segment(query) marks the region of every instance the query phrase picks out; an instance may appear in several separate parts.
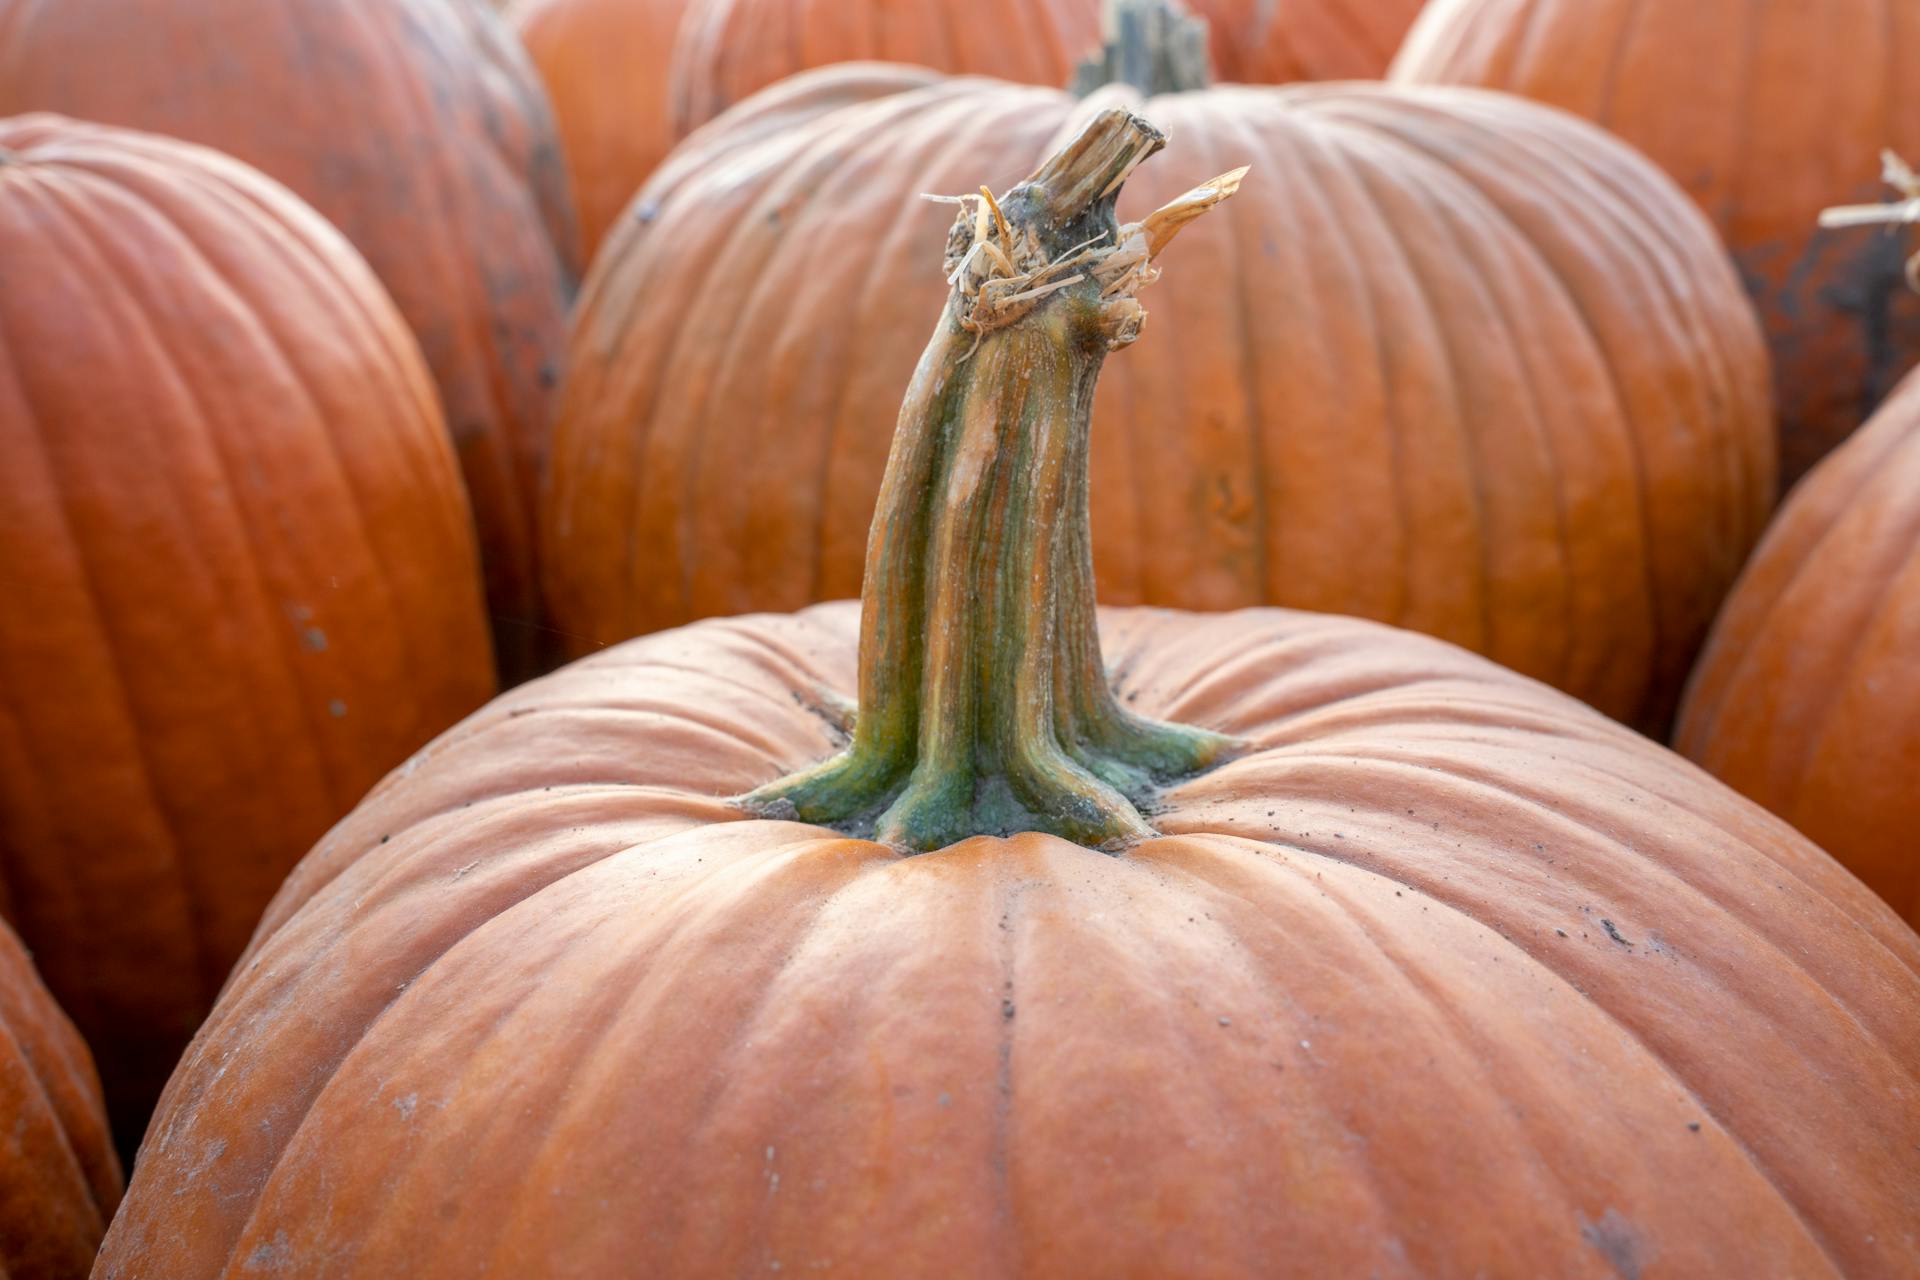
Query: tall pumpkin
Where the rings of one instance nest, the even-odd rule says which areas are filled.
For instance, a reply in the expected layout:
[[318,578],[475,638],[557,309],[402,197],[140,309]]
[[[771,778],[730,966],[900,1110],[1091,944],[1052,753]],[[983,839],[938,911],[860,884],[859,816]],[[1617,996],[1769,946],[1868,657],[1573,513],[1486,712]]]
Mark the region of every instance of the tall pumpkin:
[[[1105,112],[1026,184],[960,211],[945,268],[956,283],[907,395],[870,544],[866,602],[703,624],[627,644],[504,697],[390,777],[293,875],[170,1088],[97,1274],[195,1280],[261,1269],[333,1277],[830,1275],[989,1278],[1425,1276],[1908,1277],[1920,1266],[1920,939],[1811,843],[1673,755],[1565,697],[1437,641],[1354,620],[1289,613],[1093,612],[1087,499],[1090,390],[1105,354],[1140,335],[1140,290],[1179,223],[1221,199],[1232,179],[1116,229],[1113,191],[1162,139],[1150,124]],[[834,706],[858,690],[850,737]],[[1179,242],[1169,270],[1202,264]]]
[[0,0],[0,115],[45,109],[213,145],[289,185],[345,233],[372,265],[412,327],[435,375],[475,509],[502,667],[512,679],[532,672],[538,646],[534,511],[574,274],[575,238],[560,151],[538,79],[500,19],[469,0],[83,0]]
[[1855,428],[1920,356],[1920,305],[1902,285],[1902,254],[1895,240],[1818,231],[1816,217],[1826,205],[1875,195],[1883,147],[1920,153],[1920,121],[1913,86],[1920,83],[1920,8],[1893,0],[1723,0],[1658,3],[1624,0],[1432,0],[1410,35],[1393,69],[1401,83],[1472,85],[1512,91],[1574,111],[1618,133],[1660,163],[1700,204],[1730,245],[1767,328],[1778,378],[1784,483],[1792,482]]
[[131,132],[33,115],[0,124],[0,498],[0,681],[9,709],[0,720],[0,907],[97,1053],[114,1117],[134,1134],[279,883],[305,848],[403,756],[487,697],[492,681],[471,518],[427,370],[401,316],[349,244],[283,188],[214,151]]
[[0,922],[0,1135],[0,1274],[11,1280],[81,1280],[88,1275],[98,1246],[122,1194],[121,1173],[110,1138],[99,1085],[87,1047],[46,990],[14,933]]
[[[1748,303],[1709,227],[1655,168],[1597,130],[1560,113],[1491,93],[1345,84],[1269,89],[1234,87],[1150,96],[1142,108],[1185,142],[1184,153],[1136,186],[1144,206],[1204,179],[1231,155],[1256,164],[1246,195],[1193,233],[1188,269],[1164,289],[1158,309],[1182,334],[1116,369],[1096,410],[1094,532],[1104,600],[1211,610],[1272,603],[1366,616],[1442,636],[1572,692],[1612,714],[1664,730],[1694,653],[1770,510],[1775,486],[1766,354]],[[548,609],[579,651],[703,616],[796,606],[858,592],[864,532],[887,452],[888,423],[914,364],[912,317],[936,303],[941,285],[916,267],[942,240],[942,209],[917,197],[969,190],[983,172],[1002,184],[1101,105],[1143,99],[1118,86],[1080,102],[1058,91],[871,64],[818,71],[771,89],[694,136],[652,181],[595,263],[574,318],[546,514]]]
[[1920,639],[1920,375],[1909,378],[1877,415],[1796,488],[1730,597],[1694,676],[1676,740],[1678,747],[1718,776],[1791,822],[1837,857],[1913,922],[1920,922]]

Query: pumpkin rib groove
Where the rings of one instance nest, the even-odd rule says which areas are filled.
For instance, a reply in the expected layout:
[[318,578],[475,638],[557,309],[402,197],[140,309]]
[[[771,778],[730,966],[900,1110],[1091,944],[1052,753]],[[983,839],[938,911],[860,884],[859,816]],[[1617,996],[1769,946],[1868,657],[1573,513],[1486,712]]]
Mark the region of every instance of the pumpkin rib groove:
[[[1628,418],[1632,401],[1610,354],[1610,347],[1580,296],[1558,265],[1512,215],[1506,205],[1475,182],[1489,208],[1520,244],[1519,252],[1540,269],[1543,279],[1554,287],[1566,314],[1577,322],[1595,366],[1606,380],[1612,405],[1621,418]],[[1651,491],[1645,445],[1638,431],[1627,429],[1620,436],[1631,459],[1640,546],[1644,549],[1635,575],[1640,585],[1638,604],[1647,623],[1650,652],[1660,653],[1666,645],[1666,621],[1662,616],[1653,550],[1658,544],[1651,513]],[[1633,701],[1643,707],[1649,694],[1643,682]]]
[[[400,598],[385,560],[372,540],[373,525],[344,454],[342,442],[307,371],[291,355],[292,343],[255,306],[235,306],[243,327],[253,335],[261,363],[276,366],[299,395],[326,446],[337,491],[344,495],[346,508],[351,512],[353,530],[371,580],[377,583],[385,614],[399,615]],[[180,240],[213,281],[237,303],[247,303],[246,290],[218,264],[213,254],[176,220],[168,219],[178,230]],[[318,717],[309,711],[306,719],[328,794],[340,811],[357,802],[358,796],[344,793],[328,762]],[[403,627],[396,634],[406,685],[425,680],[426,667],[417,657],[413,634]],[[290,635],[282,643],[287,677],[294,687],[304,687],[297,668],[297,645]],[[271,595],[267,573],[251,536],[244,537],[263,597]],[[296,262],[299,246],[281,237],[269,237],[288,265]],[[229,490],[241,493],[229,459],[214,445]],[[155,329],[155,343],[163,348],[170,345],[168,337]],[[295,266],[293,274],[310,275]]]
[[[1377,239],[1389,236],[1385,214],[1372,199],[1352,159],[1314,138],[1310,140],[1320,162],[1306,171],[1309,180],[1299,185],[1300,194],[1320,211],[1320,227],[1327,228],[1323,244],[1329,251],[1337,248],[1353,270],[1353,279],[1366,283],[1352,294],[1364,309],[1365,329],[1370,332],[1378,382],[1384,389],[1393,378],[1387,335],[1378,319],[1389,309],[1375,296],[1373,276],[1365,269],[1366,256],[1356,238],[1356,224],[1364,221]],[[1383,611],[1383,620],[1391,625],[1404,625],[1411,607],[1412,555],[1409,514],[1411,510],[1405,440],[1408,427],[1391,392],[1382,395],[1381,426],[1393,463],[1386,469],[1393,492],[1394,544],[1399,572],[1394,582],[1391,608]],[[1310,180],[1329,169],[1340,176],[1344,192],[1356,195],[1361,205],[1352,217],[1341,217],[1320,181]],[[1286,173],[1275,150],[1268,148],[1269,172]],[[1283,468],[1277,480],[1283,487],[1287,479]]]
[[[1604,1001],[1588,1000],[1588,1005],[1633,1044],[1641,1056],[1667,1079],[1737,1148],[1759,1179],[1764,1182],[1806,1238],[1828,1262],[1830,1272],[1837,1277],[1844,1274],[1824,1235],[1809,1222],[1768,1165],[1761,1161],[1743,1136],[1721,1118],[1695,1088],[1647,1038],[1643,1032],[1622,1020]],[[1489,938],[1505,945],[1563,990],[1580,993],[1581,986],[1546,960],[1471,911],[1435,892],[1437,886],[1420,890],[1443,909],[1474,926]],[[1427,995],[1427,986],[1367,925],[1356,920],[1356,924],[1388,962],[1405,976],[1409,986]],[[1337,886],[1320,889],[1351,918],[1358,914]],[[1366,870],[1351,858],[1309,846],[1302,850],[1351,867]],[[1536,1145],[1529,1142],[1537,1158],[1546,1167]]]
[[[288,1099],[300,1103],[297,1118],[288,1115],[284,1104],[280,1114],[292,1123],[274,1153],[257,1175],[260,1186],[268,1186],[314,1113],[317,1104],[343,1076],[342,1067],[420,986],[423,979],[458,947],[561,882],[612,857],[621,856],[685,833],[678,832],[616,850],[567,870],[552,879],[533,886],[515,884],[525,892],[481,921],[478,926],[459,934],[424,961],[356,1032],[349,1042],[330,1046],[330,1061],[316,1061],[310,1077],[322,1081],[302,1098]],[[258,1196],[246,1219],[232,1227],[224,1249],[229,1262],[222,1274],[232,1274],[240,1260],[233,1255],[269,1201],[266,1195]],[[252,948],[256,963],[265,953],[261,945],[272,941],[271,934]],[[317,894],[301,907],[303,913],[322,901]],[[389,868],[389,874],[401,875],[403,868]],[[288,920],[283,929],[299,918],[298,914]]]
[[[28,1070],[8,1074],[16,1080],[22,1077],[32,1092],[31,1099],[9,1113],[11,1136],[17,1141],[19,1124],[37,1111],[46,1117],[50,1128],[59,1139],[60,1170],[46,1170],[46,1180],[66,1183],[69,1191],[76,1191],[94,1215],[89,1223],[95,1240],[104,1234],[111,1212],[100,1203],[98,1192],[81,1159],[75,1134],[69,1129],[65,1109],[58,1105],[47,1087],[45,1066],[16,1033],[8,1018],[0,1016],[0,1063],[26,1063]],[[58,1065],[63,1076],[74,1077],[74,1064],[63,1058]],[[11,1275],[0,1257],[0,1280]]]
[[[492,448],[488,450],[495,485],[515,499],[494,511],[494,518],[506,526],[507,540],[515,549],[510,570],[537,591],[537,566],[528,478],[519,475],[519,458],[529,426],[521,417],[517,411],[507,414]],[[423,82],[410,74],[400,46],[375,28],[374,9],[349,6],[347,12],[358,22],[363,34],[362,47],[375,52],[390,70],[382,82],[399,90],[385,96],[388,102],[402,101],[419,137],[434,137],[436,120]],[[457,337],[457,364],[484,372],[487,397],[500,405],[509,386],[499,365],[500,353],[484,329],[493,318],[485,308],[464,305],[455,312],[456,323],[443,331]],[[439,291],[469,304],[473,297],[472,275],[444,254],[436,255]],[[460,225],[464,211],[450,205],[450,184],[431,183],[436,221],[443,225]],[[466,406],[454,404],[449,396],[445,403],[449,427],[457,436],[465,427]],[[497,160],[497,142],[490,136],[484,155]],[[495,600],[487,601],[489,622],[494,621]],[[461,449],[463,463],[474,454],[473,448]],[[324,48],[324,41],[314,40],[310,47]],[[517,623],[534,619],[510,619]]]
[[[1233,282],[1232,293],[1239,336],[1240,372],[1238,390],[1246,417],[1245,430],[1249,440],[1248,454],[1254,475],[1269,474],[1262,429],[1259,361],[1255,358],[1256,338],[1253,307],[1248,296],[1249,276],[1243,273]],[[1227,172],[1232,162],[1217,158],[1222,150],[1250,158],[1259,154],[1256,131],[1245,121],[1233,119],[1227,124],[1234,137],[1231,148],[1205,130],[1195,130],[1187,139],[1192,151],[1211,157],[1208,171]],[[1250,512],[1253,595],[1261,595],[1272,573],[1265,533],[1269,523],[1267,511],[1268,495],[1260,484],[1247,486],[1252,499]],[[1241,262],[1257,260],[1250,238],[1257,238],[1258,228],[1253,219],[1237,219],[1227,222]]]
[[[287,362],[277,339],[269,332],[234,281],[225,276],[197,242],[174,219],[148,201],[114,183],[116,191],[146,208],[200,269],[206,283],[230,304],[237,323],[249,333],[257,354],[264,358],[269,351],[281,357],[283,374],[298,389],[311,419],[319,422],[325,417],[300,373]],[[192,407],[194,422],[204,425],[210,421],[204,401],[182,364],[173,333],[154,322],[145,300],[126,285],[126,272],[99,272],[127,303],[126,313],[147,337],[147,345],[171,376],[167,378]],[[336,807],[350,806],[356,797],[344,795],[324,750],[319,723],[304,695],[298,699],[323,788]],[[270,611],[271,579],[251,534],[243,526],[236,541],[245,548],[247,573],[262,613]],[[122,257],[113,239],[88,222],[83,211],[71,208],[68,213],[83,235],[96,262],[120,264]],[[232,509],[239,509],[238,495],[245,491],[214,431],[202,431],[208,458],[215,460]],[[305,691],[297,666],[297,643],[290,630],[274,647],[282,655],[278,665],[289,689]],[[365,523],[343,471],[333,477],[355,508],[355,526],[364,532]],[[382,577],[383,595],[390,610],[395,602]],[[370,546],[362,548],[370,561],[375,560]],[[214,974],[215,990],[221,975]]]
[[[1490,595],[1494,583],[1487,492],[1477,461],[1481,444],[1475,435],[1458,349],[1427,268],[1393,217],[1381,217],[1380,223],[1385,239],[1393,248],[1398,262],[1398,275],[1410,284],[1425,320],[1423,336],[1431,341],[1445,371],[1455,439],[1468,481],[1477,573],[1473,595],[1479,632],[1466,647],[1491,653],[1496,635]],[[1423,216],[1431,213],[1415,190],[1395,186],[1383,200],[1378,174],[1357,175],[1373,206],[1384,210],[1394,204],[1418,209]],[[1398,148],[1409,158],[1407,173],[1437,171],[1430,156],[1403,145]],[[1475,294],[1483,297],[1481,282],[1474,282]],[[1437,174],[1442,183],[1448,175]]]
[[[668,839],[696,825],[714,825],[734,820],[726,806],[710,797],[667,786],[601,782],[571,783],[558,782],[540,787],[542,793],[559,797],[555,804],[571,799],[591,800],[604,799],[666,800],[704,803],[708,812],[698,820],[687,819],[688,826],[666,831],[630,847],[638,849],[655,839]],[[281,931],[297,923],[305,912],[337,890],[340,879],[360,868],[382,843],[376,839],[362,845],[353,859],[340,861],[318,877],[303,875],[299,883],[304,899],[283,918],[278,918],[278,902],[271,904],[249,949],[256,959]],[[388,845],[417,838],[425,847],[456,837],[458,833],[439,830],[463,815],[467,822],[492,816],[493,807],[513,804],[525,799],[525,789],[488,793],[423,814],[389,832]],[[253,965],[235,970],[232,987],[243,988]],[[375,885],[385,882],[383,877],[374,880]]]
[[[1819,711],[1806,720],[1811,727],[1799,745],[1800,759],[1793,772],[1793,780],[1783,802],[1783,813],[1792,814],[1800,812],[1800,797],[1813,772],[1813,765],[1830,736],[1838,705],[1852,682],[1853,673],[1870,654],[1879,624],[1892,609],[1905,607],[1900,593],[1889,588],[1920,565],[1920,539],[1914,539],[1904,548],[1897,545],[1891,550],[1898,558],[1887,572],[1880,571],[1884,560],[1876,560],[1864,577],[1881,585],[1851,631],[1845,656],[1820,682]],[[1839,529],[1844,521],[1835,521],[1832,529]],[[1750,652],[1757,651],[1760,646],[1750,646]]]
[[[1386,966],[1399,977],[1406,990],[1416,994],[1466,1060],[1479,1064],[1483,1072],[1502,1064],[1498,1055],[1473,1049],[1486,1036],[1477,1033],[1431,979],[1424,979],[1384,937],[1375,914],[1360,907],[1337,880],[1316,879],[1313,887],[1330,902]],[[1516,1142],[1527,1152],[1528,1161],[1558,1193],[1566,1221],[1577,1221],[1580,1208],[1568,1183],[1524,1125],[1513,1124],[1498,1148],[1511,1160]],[[1564,991],[1578,993],[1573,984],[1484,919],[1423,890],[1446,911],[1482,937],[1490,947],[1503,945],[1522,957]],[[1621,1026],[1648,1059],[1694,1102],[1703,1116],[1713,1113],[1640,1038]],[[1393,879],[1377,869],[1366,867],[1351,856],[1342,856],[1310,846],[1290,846],[1392,885]],[[1282,860],[1278,864],[1304,883],[1307,872]],[[1618,1027],[1618,1021],[1596,1004],[1602,1014]],[[1270,854],[1254,861],[1274,863]],[[1508,1098],[1511,1091],[1503,1088],[1494,1091]]]
[[[1707,909],[1727,919],[1738,931],[1752,936],[1764,947],[1781,958],[1783,970],[1799,974],[1810,987],[1818,988],[1837,1011],[1856,1026],[1898,1075],[1920,1082],[1920,1062],[1909,1064],[1866,1022],[1812,973],[1783,943],[1756,928],[1671,865],[1652,866],[1635,850],[1641,873],[1679,885],[1706,904]],[[1499,797],[1520,807],[1551,816],[1599,840],[1611,839],[1606,829],[1567,805],[1556,809],[1543,798],[1515,784],[1504,783],[1483,772],[1442,768],[1417,758],[1403,759],[1348,748],[1343,754],[1317,753],[1318,763],[1333,764],[1360,759],[1397,763],[1412,769],[1431,770],[1455,784]],[[1806,886],[1796,867],[1768,859],[1775,871]],[[1808,894],[1818,897],[1834,914],[1844,918],[1849,914],[1830,898],[1810,888]],[[1315,761],[1316,752],[1287,752],[1289,760]],[[1875,935],[1876,946],[1904,965],[1906,961]],[[1616,777],[1600,766],[1590,765],[1594,772],[1611,780]]]
[[[73,491],[52,450],[45,447],[44,426],[33,435],[40,441],[58,499],[55,505],[73,553],[70,563],[75,566],[113,677],[116,700],[128,732],[133,758],[138,762],[157,833],[162,837],[168,868],[179,883],[184,930],[195,957],[195,1003],[204,1004],[214,993],[204,987],[210,965],[206,922],[195,901],[194,877],[174,816],[165,803],[158,770],[139,727],[142,721],[134,702],[125,645],[102,595],[98,569],[78,531],[67,494]],[[54,183],[38,183],[41,207],[53,206],[59,213],[44,224],[81,245],[83,251],[98,260],[89,241],[74,223],[70,207],[57,196]],[[32,423],[45,424],[31,385],[15,376]],[[6,310],[0,307],[0,343],[18,351]],[[69,1002],[89,1012],[90,1000],[76,990],[66,996]],[[124,313],[116,315],[116,328],[126,330],[127,319]],[[116,281],[113,288],[126,302],[132,299]],[[176,370],[171,382],[180,383]]]
[[[1842,1274],[1827,1234],[1810,1223],[1769,1164],[1754,1149],[1748,1139],[1720,1117],[1703,1100],[1697,1088],[1641,1030],[1621,1018],[1605,1002],[1588,998],[1588,1004],[1636,1045],[1641,1053],[1691,1099],[1702,1115],[1712,1118],[1715,1124],[1742,1153],[1838,1274]],[[1885,1059],[1906,1075],[1898,1056],[1882,1043],[1875,1031],[1795,961],[1791,954],[1731,912],[1716,898],[1699,890],[1665,867],[1654,867],[1642,858],[1642,868],[1674,880],[1741,931],[1760,940],[1770,952],[1781,956],[1816,989],[1827,995],[1837,1009],[1879,1049]],[[1414,874],[1410,884],[1439,907],[1491,934],[1532,962],[1557,983],[1579,993],[1582,984],[1481,917],[1466,900],[1450,897],[1443,881],[1423,880],[1416,869],[1406,868]],[[1390,884],[1409,884],[1409,880],[1361,862],[1351,853],[1325,844],[1288,841],[1284,845],[1250,836],[1222,832],[1222,836],[1272,848],[1287,848],[1380,877]],[[1568,815],[1533,797],[1485,781],[1422,764],[1406,764],[1402,767],[1439,773],[1444,779],[1490,790],[1550,818],[1568,819]],[[1608,839],[1605,829],[1576,819],[1569,822],[1601,841]],[[1321,755],[1320,761],[1331,766],[1349,763],[1354,757],[1344,753]],[[1389,818],[1396,816],[1388,807],[1369,806]],[[1735,997],[1720,983],[1722,996]],[[1355,797],[1358,804],[1367,804],[1365,797]]]

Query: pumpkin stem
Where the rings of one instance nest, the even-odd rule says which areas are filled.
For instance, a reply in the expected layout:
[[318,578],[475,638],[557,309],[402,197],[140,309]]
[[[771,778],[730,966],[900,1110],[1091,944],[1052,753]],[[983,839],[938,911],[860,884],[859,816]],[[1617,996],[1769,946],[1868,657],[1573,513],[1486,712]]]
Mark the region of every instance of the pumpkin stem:
[[859,659],[859,699],[850,747],[827,761],[741,798],[750,813],[812,821],[916,850],[938,849],[971,836],[1043,831],[1095,847],[1151,834],[1139,807],[1158,785],[1217,763],[1236,744],[1214,733],[1141,719],[1119,705],[1103,667],[1097,630],[1088,499],[1088,452],[1093,391],[1106,354],[1137,339],[1145,315],[1134,295],[1159,274],[1153,261],[1185,224],[1233,194],[1246,170],[1215,179],[1135,224],[1119,227],[1113,210],[1122,183],[1166,141],[1150,123],[1121,109],[1102,113],[1059,153],[1000,199],[965,195],[948,243],[949,300],[903,405],[868,544]]
[[[1883,182],[1899,194],[1900,200],[1890,203],[1833,207],[1823,210],[1819,217],[1819,225],[1829,230],[1874,225],[1887,227],[1920,224],[1920,175],[1902,158],[1890,149],[1882,153]],[[1920,254],[1916,254],[1907,261],[1906,275],[1910,288],[1920,293]]]
[[1068,90],[1078,97],[1086,97],[1099,89],[1116,84],[1130,85],[1146,96],[1197,91],[1209,87],[1213,81],[1206,20],[1189,13],[1177,0],[1107,0],[1104,13],[1104,46],[1098,55],[1079,64]]

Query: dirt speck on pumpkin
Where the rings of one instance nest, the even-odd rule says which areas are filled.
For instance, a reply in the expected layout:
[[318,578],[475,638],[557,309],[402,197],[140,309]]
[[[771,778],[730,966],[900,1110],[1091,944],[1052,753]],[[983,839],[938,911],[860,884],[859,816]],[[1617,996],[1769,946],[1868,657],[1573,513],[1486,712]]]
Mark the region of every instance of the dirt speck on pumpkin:
[[1623,936],[1615,925],[1610,919],[1602,918],[1601,923],[1609,937],[1615,942],[1630,949],[1635,945]]
[[272,1241],[258,1245],[247,1256],[244,1265],[248,1271],[280,1271],[291,1261],[292,1249],[284,1231],[277,1231]]
[[1639,1280],[1651,1256],[1651,1249],[1633,1224],[1615,1209],[1610,1207],[1594,1222],[1581,1221],[1581,1235],[1608,1263],[1621,1280]]

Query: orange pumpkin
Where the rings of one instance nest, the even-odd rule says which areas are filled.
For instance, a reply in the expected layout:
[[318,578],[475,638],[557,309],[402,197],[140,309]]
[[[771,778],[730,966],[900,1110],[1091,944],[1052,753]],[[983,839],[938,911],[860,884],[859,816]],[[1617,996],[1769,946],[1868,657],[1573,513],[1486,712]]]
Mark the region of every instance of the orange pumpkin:
[[210,149],[39,115],[0,122],[0,553],[7,603],[0,611],[0,679],[9,713],[0,719],[0,907],[97,1053],[115,1118],[135,1133],[288,867],[387,770],[490,693],[492,681],[471,518],[425,364],[400,315],[351,246],[285,189]]
[[1676,741],[1679,748],[1728,783],[1784,817],[1845,863],[1911,921],[1920,922],[1920,719],[1920,441],[1920,377],[1910,377],[1874,418],[1796,487],[1726,605],[1693,680]]
[[[519,0],[509,11],[553,99],[589,253],[595,250],[627,204],[680,137],[734,103],[788,75],[838,62],[879,59],[1051,85],[1065,85],[1076,63],[1098,47],[1103,0],[913,0]],[[1225,80],[1271,82],[1381,76],[1421,0],[1187,0],[1188,8],[1209,21],[1212,57]]]
[[1656,160],[1695,198],[1727,240],[1764,318],[1774,357],[1781,407],[1782,483],[1791,483],[1857,426],[1920,355],[1920,304],[1903,288],[1901,246],[1893,239],[1819,231],[1816,217],[1828,205],[1875,196],[1883,147],[1920,153],[1920,114],[1914,111],[1909,87],[1920,80],[1920,8],[1887,0],[1728,0],[1651,3],[1632,0],[1432,0],[1409,36],[1392,73],[1400,83],[1472,85],[1512,91],[1577,112],[1610,128]]
[[[982,1277],[1910,1276],[1920,1265],[1920,939],[1811,843],[1672,754],[1562,696],[1440,642],[1360,621],[1267,610],[1222,617],[1111,610],[1092,631],[1086,465],[1091,385],[1106,351],[1139,336],[1139,290],[1179,219],[1219,200],[1228,182],[1116,229],[1112,189],[1160,140],[1150,125],[1108,112],[1019,189],[963,208],[949,242],[954,291],[908,393],[871,542],[867,602],[702,624],[632,642],[506,696],[419,755],[328,836],[293,875],[174,1081],[103,1251],[100,1274],[196,1280],[254,1269],[355,1277],[832,1275]],[[1115,832],[1106,851],[1041,832],[1071,826]],[[834,827],[768,815],[835,810]],[[836,706],[859,688],[850,738]],[[1173,269],[1204,262],[1183,239]],[[867,828],[927,853],[847,834]]]
[[[1762,528],[1776,488],[1766,354],[1749,305],[1711,230],[1665,177],[1625,147],[1572,118],[1500,95],[1347,85],[1221,89],[1154,96],[1141,108],[1185,142],[1184,153],[1136,185],[1144,203],[1164,199],[1243,155],[1256,165],[1247,194],[1193,233],[1189,268],[1163,290],[1157,309],[1181,332],[1114,371],[1096,413],[1094,524],[1103,600],[1215,610],[1270,603],[1362,615],[1442,636],[1662,733],[1714,611]],[[887,451],[887,424],[914,365],[913,317],[936,304],[940,285],[918,268],[942,238],[942,210],[917,195],[968,190],[983,172],[1002,184],[1101,104],[1142,99],[1113,87],[1080,104],[1060,91],[864,64],[796,76],[699,133],[656,176],[595,263],[574,318],[543,533],[554,553],[545,581],[550,614],[577,652],[704,616],[794,607],[859,591],[864,536]]]
[[1425,0],[1183,0],[1187,8],[1209,22],[1211,53],[1220,78],[1228,82],[1279,83],[1307,80],[1372,79],[1382,76]]
[[675,144],[678,136],[669,103],[676,31],[690,0],[519,0],[507,12],[548,90],[564,149],[586,254],[590,257],[635,192]]
[[534,669],[538,637],[533,517],[574,269],[574,232],[559,147],[537,78],[499,18],[467,0],[198,0],[188,5],[169,0],[0,0],[0,115],[45,109],[210,144],[288,184],[344,232],[370,262],[412,326],[437,381],[477,516],[502,668],[516,679]]
[[96,1249],[121,1196],[121,1173],[110,1139],[99,1086],[88,1050],[40,981],[27,954],[11,931],[0,923],[0,1131],[7,1136],[0,1144],[0,1274],[11,1280],[79,1280],[88,1275]]

